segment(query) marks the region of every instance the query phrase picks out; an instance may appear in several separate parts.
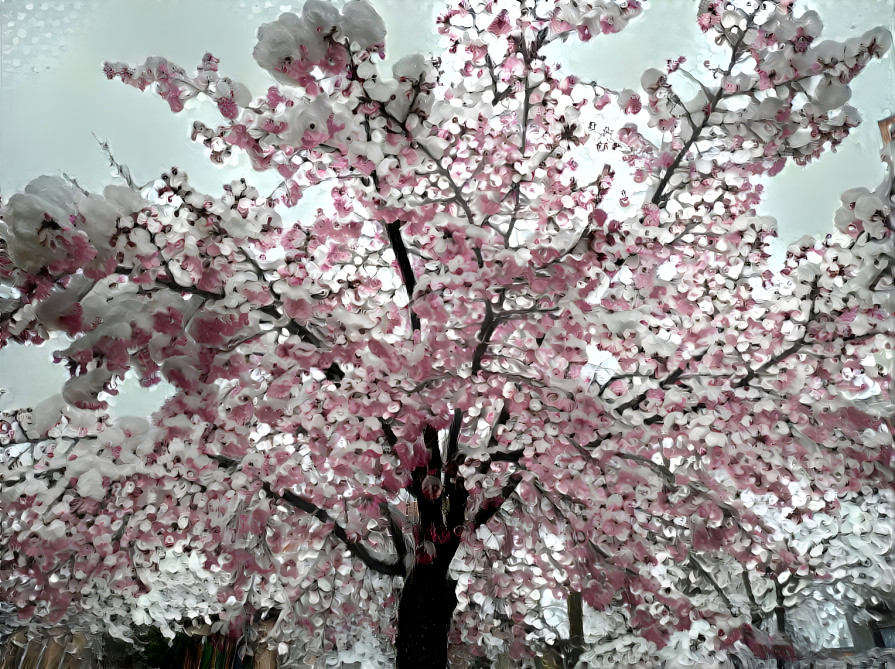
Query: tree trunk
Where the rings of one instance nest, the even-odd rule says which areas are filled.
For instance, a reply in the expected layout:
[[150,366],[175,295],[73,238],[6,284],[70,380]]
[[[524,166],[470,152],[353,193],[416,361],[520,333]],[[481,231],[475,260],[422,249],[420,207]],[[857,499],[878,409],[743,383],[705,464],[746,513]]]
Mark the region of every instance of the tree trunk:
[[23,629],[20,629],[6,639],[5,646],[0,663],[0,669],[16,669],[22,648],[26,646],[28,641],[26,633]]
[[51,636],[47,639],[41,661],[41,667],[48,669],[58,669],[65,654],[65,644],[62,640],[66,638],[64,635],[59,635],[55,636]]
[[257,629],[259,636],[259,640],[254,651],[254,669],[276,669],[278,662],[278,654],[276,646],[272,648],[268,647],[266,641],[269,634],[274,625],[275,620],[269,619],[258,622]]
[[[777,633],[782,637],[785,633],[785,614],[783,588],[781,583],[778,580],[775,584],[775,591],[777,603],[775,610]],[[775,655],[777,669],[785,669],[786,665],[786,659],[777,651]]]
[[569,619],[570,633],[568,648],[566,655],[567,661],[567,665],[572,666],[576,665],[585,647],[585,642],[583,618],[583,600],[581,592],[575,591],[570,589],[567,604],[567,611]]
[[447,666],[448,634],[453,612],[457,603],[455,592],[456,582],[448,578],[447,561],[437,560],[429,565],[417,565],[405,583],[399,607],[397,647],[397,669],[443,669]]
[[[438,430],[427,425],[424,432],[424,442],[430,456],[428,464],[413,470],[408,491],[415,498],[418,515],[417,524],[417,542],[428,542],[427,549],[417,553],[417,560],[424,555],[432,560],[422,565],[419,560],[405,581],[398,612],[397,669],[445,669],[448,665],[448,639],[453,613],[457,605],[456,581],[449,577],[449,566],[460,544],[460,538],[464,532],[465,512],[468,495],[462,480],[457,475],[456,466],[444,468],[439,445]],[[453,458],[456,453],[456,444],[462,420],[462,413],[456,409],[447,447],[448,458]],[[427,495],[423,482],[428,475],[445,482],[440,495]],[[433,550],[434,556],[427,552]]]

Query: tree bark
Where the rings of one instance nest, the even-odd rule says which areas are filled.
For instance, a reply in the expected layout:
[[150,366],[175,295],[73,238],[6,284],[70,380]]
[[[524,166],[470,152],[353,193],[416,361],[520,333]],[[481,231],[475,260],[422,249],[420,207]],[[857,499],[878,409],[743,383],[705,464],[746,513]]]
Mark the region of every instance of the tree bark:
[[585,641],[583,619],[583,600],[581,592],[575,591],[570,589],[567,604],[567,612],[569,617],[570,635],[567,656],[568,660],[567,664],[573,666],[577,664],[579,658],[583,652],[585,647]]
[[257,631],[259,635],[259,640],[254,652],[254,669],[276,669],[278,662],[278,658],[277,647],[269,648],[266,642],[266,640],[275,622],[272,618],[258,622]]
[[[785,614],[783,588],[781,583],[778,580],[775,584],[775,592],[777,601],[777,605],[775,609],[775,613],[777,632],[781,637],[785,634]],[[777,669],[785,669],[786,665],[786,660],[778,650],[775,655]]]
[[46,643],[41,660],[40,668],[53,669],[58,669],[65,654],[65,644],[62,640],[66,639],[66,635],[58,635],[47,638]]
[[14,669],[17,667],[19,658],[23,648],[27,645],[28,641],[26,633],[23,629],[20,629],[6,639],[5,646],[2,657],[0,657],[0,669]]
[[[434,550],[433,556],[418,548],[416,556],[417,563],[405,581],[398,612],[397,669],[443,669],[447,667],[448,639],[452,617],[457,604],[455,581],[449,577],[449,566],[459,546],[464,529],[465,510],[468,496],[462,481],[456,474],[456,467],[445,468],[439,448],[438,431],[428,425],[424,432],[424,443],[430,455],[427,465],[418,467],[413,471],[407,491],[415,498],[419,516],[415,534],[418,543],[428,541],[428,550]],[[423,481],[428,474],[444,481],[444,488],[439,496],[425,495]],[[453,455],[462,415],[455,411],[455,418],[447,453]],[[420,557],[428,557],[421,564]]]
[[453,612],[457,604],[455,589],[456,583],[448,577],[447,567],[449,561],[437,560],[431,564],[417,565],[405,583],[399,607],[397,647],[397,669],[444,669],[447,665],[448,635]]

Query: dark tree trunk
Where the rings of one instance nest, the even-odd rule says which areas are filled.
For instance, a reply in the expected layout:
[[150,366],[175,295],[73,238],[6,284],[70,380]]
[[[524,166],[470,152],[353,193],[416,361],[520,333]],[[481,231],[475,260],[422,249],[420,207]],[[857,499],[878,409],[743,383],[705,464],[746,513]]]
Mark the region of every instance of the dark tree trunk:
[[447,665],[448,635],[453,612],[456,606],[455,583],[447,575],[447,563],[438,561],[427,565],[417,565],[405,584],[399,607],[397,647],[397,669],[444,669]]
[[[785,614],[783,588],[781,583],[778,580],[775,584],[775,590],[777,601],[777,605],[775,609],[775,614],[778,635],[785,635]],[[778,650],[775,655],[777,669],[785,669],[786,665],[786,660]]]
[[[427,466],[414,469],[408,491],[415,497],[419,516],[417,535],[417,542],[428,542],[429,551],[434,549],[434,556],[418,548],[416,558],[425,557],[424,563],[417,563],[405,582],[398,610],[397,669],[443,669],[447,668],[448,638],[452,617],[457,604],[455,581],[449,577],[449,566],[459,546],[464,527],[465,508],[468,495],[461,480],[456,475],[456,467],[445,468],[438,447],[438,431],[428,426],[424,434],[424,442],[430,456]],[[444,488],[439,495],[426,495],[422,483],[426,476],[434,476],[444,481]],[[451,430],[451,440],[455,445],[461,417],[460,412],[455,412],[455,420]]]

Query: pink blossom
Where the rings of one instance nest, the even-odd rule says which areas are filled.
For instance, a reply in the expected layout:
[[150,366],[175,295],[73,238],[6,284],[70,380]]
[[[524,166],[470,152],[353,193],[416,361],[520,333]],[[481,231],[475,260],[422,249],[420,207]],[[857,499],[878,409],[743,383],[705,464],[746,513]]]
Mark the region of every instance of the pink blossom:
[[513,27],[510,21],[510,13],[505,8],[497,15],[488,27],[488,32],[494,35],[505,35],[513,31]]
[[226,119],[235,119],[238,115],[238,107],[233,99],[229,97],[222,97],[217,99],[217,104],[220,112]]

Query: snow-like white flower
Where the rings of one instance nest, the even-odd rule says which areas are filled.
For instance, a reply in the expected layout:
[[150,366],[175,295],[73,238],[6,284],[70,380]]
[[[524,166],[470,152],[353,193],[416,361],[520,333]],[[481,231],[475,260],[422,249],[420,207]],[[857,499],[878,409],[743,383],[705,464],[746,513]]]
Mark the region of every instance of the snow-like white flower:
[[355,43],[362,49],[367,49],[385,43],[386,29],[384,21],[368,0],[350,0],[342,9],[341,29],[351,41]]
[[52,229],[62,226],[71,227],[70,217],[76,213],[78,204],[84,199],[84,195],[71,184],[59,176],[41,176],[29,183],[22,193],[14,194],[2,209],[3,224],[0,228],[0,234],[6,241],[9,254],[16,265],[27,271],[37,271],[56,259],[59,249],[47,244],[47,237]]

